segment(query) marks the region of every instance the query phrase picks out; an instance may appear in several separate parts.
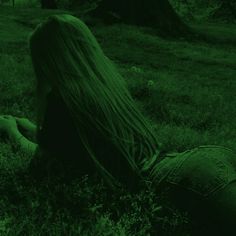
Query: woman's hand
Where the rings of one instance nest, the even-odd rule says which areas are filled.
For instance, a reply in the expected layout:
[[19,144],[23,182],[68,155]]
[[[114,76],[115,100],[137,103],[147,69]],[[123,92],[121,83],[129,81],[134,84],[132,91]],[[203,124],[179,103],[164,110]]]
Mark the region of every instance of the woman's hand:
[[15,117],[16,121],[16,122],[18,126],[19,127],[25,130],[32,131],[32,130],[36,130],[36,125],[34,124],[26,118],[21,118]]
[[7,137],[12,136],[10,135],[18,130],[16,120],[13,116],[9,115],[3,115],[1,116],[0,117],[0,134],[3,134],[9,136]]
[[16,121],[19,131],[27,138],[32,141],[36,142],[36,136],[37,130],[37,126],[26,118],[19,118],[15,117]]
[[21,134],[18,128],[17,122],[17,118],[14,117],[10,115],[4,115],[0,116],[0,135],[3,134],[5,134],[8,139],[15,143],[19,147],[30,154],[34,153],[36,151],[37,145],[36,143],[32,142],[26,138],[26,137]]

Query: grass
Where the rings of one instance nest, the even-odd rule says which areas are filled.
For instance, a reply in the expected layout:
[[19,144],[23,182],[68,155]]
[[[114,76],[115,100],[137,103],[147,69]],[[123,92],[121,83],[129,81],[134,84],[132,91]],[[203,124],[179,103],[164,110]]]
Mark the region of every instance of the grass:
[[[235,26],[223,24],[192,25],[200,36],[193,39],[163,39],[153,34],[152,30],[146,28],[123,25],[105,26],[90,26],[105,52],[116,64],[124,77],[133,96],[142,110],[152,121],[163,149],[168,152],[181,151],[201,145],[209,144],[222,145],[236,150],[236,108],[236,100],[235,96],[236,86],[235,78],[236,74],[236,46],[235,41],[236,30]],[[1,142],[0,155],[0,166],[1,170],[0,187],[1,196],[0,205],[0,235],[141,235],[174,235],[184,235],[188,235],[188,223],[185,217],[171,211],[171,217],[167,220],[163,218],[155,195],[150,192],[143,192],[139,194],[115,193],[106,195],[106,188],[102,183],[95,185],[88,179],[80,179],[69,185],[61,185],[57,183],[42,183],[36,186],[21,174],[26,167],[30,157],[13,148],[7,143]],[[46,16],[55,13],[55,11],[34,9],[13,9],[9,7],[0,7],[0,113],[27,117],[35,121],[35,111],[34,90],[35,82],[27,42],[27,37],[37,23]]]
[[[163,148],[167,150],[179,151],[199,145],[211,144],[224,145],[229,147],[235,149],[235,135],[233,130],[235,130],[235,99],[233,99],[236,87],[235,78],[236,69],[234,64],[236,60],[236,50],[235,46],[227,44],[227,36],[224,45],[222,42],[208,43],[204,41],[197,41],[193,42],[189,41],[181,40],[176,41],[166,40],[144,33],[141,29],[125,26],[114,26],[109,29],[105,28],[98,30],[98,37],[102,43],[106,52],[119,66],[130,87],[132,93],[143,106],[147,113],[154,121],[159,134],[159,138],[163,144]],[[109,38],[102,38],[105,32],[109,34]],[[210,35],[209,38],[214,36]]]

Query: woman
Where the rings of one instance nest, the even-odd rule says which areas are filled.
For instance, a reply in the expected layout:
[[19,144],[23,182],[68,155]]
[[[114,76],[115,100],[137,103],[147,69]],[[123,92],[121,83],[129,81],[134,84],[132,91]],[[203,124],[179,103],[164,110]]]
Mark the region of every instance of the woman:
[[[100,173],[109,185],[113,188],[125,186],[132,190],[137,190],[144,184],[150,183],[158,194],[166,193],[166,199],[181,209],[186,210],[195,217],[203,218],[203,210],[207,218],[213,217],[213,222],[220,222],[222,232],[229,234],[236,218],[236,156],[232,151],[226,148],[215,146],[205,146],[181,153],[160,157],[160,147],[155,134],[150,124],[140,112],[126,87],[125,82],[112,63],[104,54],[88,27],[78,19],[69,15],[56,15],[50,17],[36,28],[30,38],[30,50],[37,81],[38,116],[37,127],[23,119],[6,116],[0,117],[0,130],[5,131],[12,140],[25,150],[35,154],[30,166],[31,173],[37,176],[52,176],[63,173],[72,177],[85,174]],[[26,138],[24,128],[37,136],[37,145]]]

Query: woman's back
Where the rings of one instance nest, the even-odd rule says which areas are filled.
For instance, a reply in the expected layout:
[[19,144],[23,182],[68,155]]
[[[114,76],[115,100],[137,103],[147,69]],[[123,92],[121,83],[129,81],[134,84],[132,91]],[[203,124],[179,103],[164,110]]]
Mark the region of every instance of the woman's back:
[[[90,157],[81,140],[76,127],[65,104],[58,94],[51,92],[47,98],[48,102],[42,127],[39,131],[37,137],[40,148],[37,153],[43,161],[43,166],[47,163],[49,164],[48,171],[52,175],[61,175],[65,174],[75,177],[81,176],[86,174],[93,175],[97,173],[97,170],[94,163]],[[109,138],[105,137],[97,131],[95,126],[86,131],[90,134],[89,139],[89,144],[96,154],[97,159],[102,166],[115,176],[120,182],[126,184],[129,182],[133,184],[138,181],[131,170],[126,161],[122,156],[122,154],[112,142]],[[55,119],[55,114],[57,114],[57,119]]]
[[86,150],[79,140],[80,138],[78,134],[71,118],[68,110],[66,106],[63,101],[57,93],[51,92],[48,96],[47,100],[48,102],[45,113],[44,120],[42,126],[38,131],[37,136],[37,140],[39,147],[36,153],[32,163],[38,170],[43,172],[46,165],[50,176],[51,175],[73,175],[79,176],[92,173],[94,170],[93,164],[87,156]]

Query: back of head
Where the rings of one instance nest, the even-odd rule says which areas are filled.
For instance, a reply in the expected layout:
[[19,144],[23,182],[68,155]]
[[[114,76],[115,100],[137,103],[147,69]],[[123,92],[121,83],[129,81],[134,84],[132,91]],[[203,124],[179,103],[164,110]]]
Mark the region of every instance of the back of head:
[[[150,125],[138,110],[135,103],[131,97],[124,80],[113,64],[104,54],[96,39],[86,25],[79,19],[70,15],[52,15],[44,22],[37,27],[30,37],[30,45],[32,60],[37,80],[37,87],[39,98],[45,81],[49,81],[55,91],[57,91],[68,110],[71,118],[74,124],[82,146],[87,150],[88,156],[108,182],[112,185],[123,175],[128,176],[125,182],[129,184],[129,179],[140,177],[141,167],[146,160],[150,161],[158,148],[158,143]],[[121,172],[126,169],[127,175]],[[42,125],[39,118],[39,126]],[[38,114],[42,117],[45,114]]]

